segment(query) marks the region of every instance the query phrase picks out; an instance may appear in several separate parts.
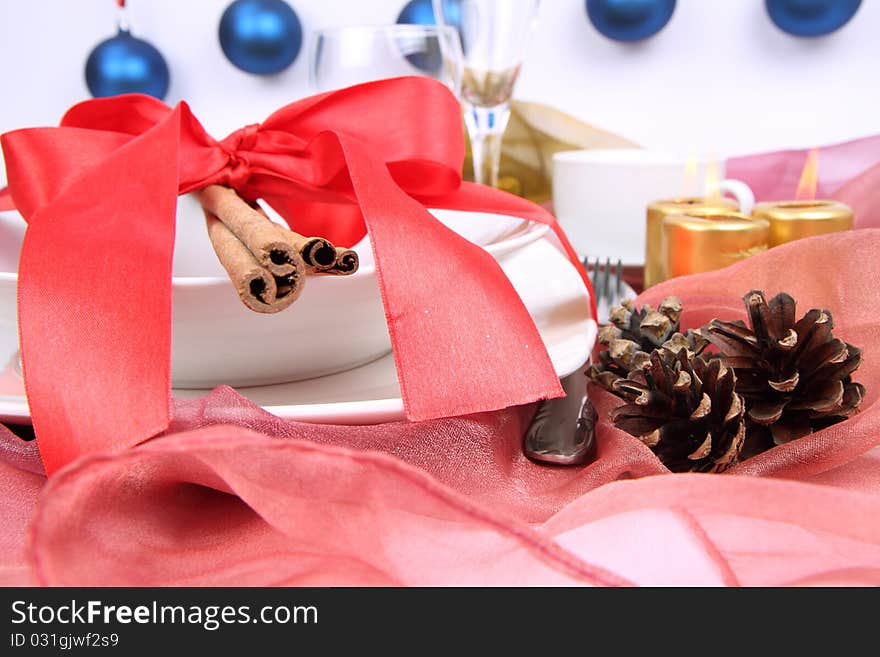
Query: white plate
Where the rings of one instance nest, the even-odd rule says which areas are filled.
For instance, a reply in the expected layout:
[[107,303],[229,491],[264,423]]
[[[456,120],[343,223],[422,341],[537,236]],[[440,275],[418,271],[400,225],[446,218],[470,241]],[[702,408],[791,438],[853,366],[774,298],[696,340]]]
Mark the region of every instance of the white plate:
[[[530,312],[546,345],[557,374],[562,377],[574,372],[586,362],[596,337],[596,323],[590,318],[588,294],[576,270],[548,239],[544,238],[508,255],[502,262],[502,266]],[[237,388],[241,394],[277,416],[301,421],[344,424],[370,424],[404,418],[393,357],[389,354],[368,364],[343,372],[314,379],[275,385]],[[7,364],[0,374],[0,420],[29,424],[29,415],[21,378],[18,372],[17,336],[6,327],[0,333],[0,363]],[[207,394],[208,390],[174,390],[177,397],[198,397]]]

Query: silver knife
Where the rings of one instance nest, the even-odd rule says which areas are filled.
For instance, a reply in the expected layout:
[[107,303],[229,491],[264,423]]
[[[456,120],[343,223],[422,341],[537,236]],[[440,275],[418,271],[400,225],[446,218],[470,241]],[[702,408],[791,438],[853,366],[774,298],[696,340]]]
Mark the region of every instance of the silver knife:
[[556,465],[583,465],[595,460],[597,449],[595,435],[595,429],[597,414],[586,393],[587,379],[582,368],[561,380],[565,393],[564,397],[542,401],[523,439],[523,450],[526,457],[537,462]]

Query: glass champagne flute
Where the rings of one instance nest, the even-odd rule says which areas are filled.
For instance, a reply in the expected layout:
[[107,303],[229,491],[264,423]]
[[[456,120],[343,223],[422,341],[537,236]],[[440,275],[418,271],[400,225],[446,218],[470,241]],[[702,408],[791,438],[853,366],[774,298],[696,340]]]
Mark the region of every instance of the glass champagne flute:
[[497,187],[502,137],[508,121],[510,101],[528,40],[534,27],[541,0],[432,0],[436,20],[439,25],[454,25],[458,27],[464,59],[464,68],[460,95],[470,139],[476,182]]
[[313,90],[321,92],[375,80],[411,75],[421,75],[434,78],[446,84],[454,94],[459,95],[462,70],[462,57],[458,35],[454,28],[449,26],[396,24],[389,25],[342,27],[315,31],[310,54],[310,77]]

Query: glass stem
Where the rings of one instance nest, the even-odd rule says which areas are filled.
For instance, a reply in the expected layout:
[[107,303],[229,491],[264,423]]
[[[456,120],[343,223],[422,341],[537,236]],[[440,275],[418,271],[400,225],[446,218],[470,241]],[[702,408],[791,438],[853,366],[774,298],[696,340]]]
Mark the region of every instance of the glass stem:
[[510,114],[509,104],[506,103],[488,108],[465,104],[464,116],[470,139],[475,178],[476,183],[498,187],[499,167],[500,163],[502,139]]

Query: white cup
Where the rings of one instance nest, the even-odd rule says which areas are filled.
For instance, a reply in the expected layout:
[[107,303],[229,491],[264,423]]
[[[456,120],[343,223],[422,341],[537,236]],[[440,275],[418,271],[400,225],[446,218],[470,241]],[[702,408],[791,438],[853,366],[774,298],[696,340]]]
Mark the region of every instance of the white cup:
[[[553,157],[553,194],[554,212],[573,245],[580,254],[621,259],[625,265],[643,265],[645,259],[646,205],[657,200],[682,196],[700,196],[707,192],[706,183],[710,160],[671,155],[640,149],[595,149],[591,150],[558,152]],[[754,203],[754,195],[745,183],[735,180],[724,180],[725,162],[721,159],[717,164],[718,191],[729,194],[738,200],[742,214],[750,214]]]

